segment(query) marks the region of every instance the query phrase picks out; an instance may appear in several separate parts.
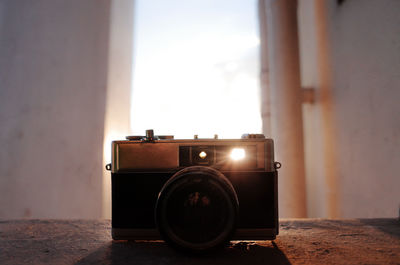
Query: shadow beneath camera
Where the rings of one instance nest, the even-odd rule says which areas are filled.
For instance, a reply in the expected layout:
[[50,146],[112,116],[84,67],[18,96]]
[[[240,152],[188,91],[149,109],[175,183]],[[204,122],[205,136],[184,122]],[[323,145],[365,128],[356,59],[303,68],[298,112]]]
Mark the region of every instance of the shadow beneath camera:
[[372,219],[359,219],[361,223],[375,228],[385,233],[394,237],[400,238],[400,219],[390,218],[374,218]]
[[199,256],[188,255],[178,252],[170,248],[163,242],[137,242],[113,241],[96,250],[76,263],[80,265],[89,264],[145,264],[173,264],[177,265],[182,264],[189,264],[193,265],[200,264],[213,264],[224,265],[247,264],[257,265],[258,264],[291,264],[287,258],[274,242],[266,246],[251,242],[237,242],[222,250],[214,253]]

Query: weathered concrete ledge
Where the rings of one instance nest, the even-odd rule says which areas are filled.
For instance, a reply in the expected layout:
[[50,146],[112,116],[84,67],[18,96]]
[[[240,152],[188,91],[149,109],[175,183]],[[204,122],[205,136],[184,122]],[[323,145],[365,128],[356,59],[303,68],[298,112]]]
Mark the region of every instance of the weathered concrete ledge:
[[274,242],[268,241],[246,242],[233,242],[229,247],[222,251],[205,257],[198,257],[186,256],[171,249],[162,241],[152,242],[136,242],[112,241],[110,234],[110,220],[0,220],[0,264],[215,264],[228,265],[243,264],[247,265],[268,264],[400,264],[400,222],[396,219],[363,219],[341,220],[311,219],[281,219],[280,234]]

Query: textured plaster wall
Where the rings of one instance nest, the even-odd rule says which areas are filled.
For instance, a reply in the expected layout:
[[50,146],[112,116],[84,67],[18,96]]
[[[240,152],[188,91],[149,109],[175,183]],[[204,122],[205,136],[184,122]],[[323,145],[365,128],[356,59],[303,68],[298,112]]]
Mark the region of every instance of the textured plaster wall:
[[331,7],[330,21],[332,42],[332,57],[334,96],[337,120],[339,153],[338,161],[339,187],[342,208],[341,215],[347,217],[398,216],[400,204],[400,82],[400,1],[396,0],[367,1],[363,0],[353,1],[346,1],[339,7]]
[[309,216],[316,217],[332,216],[341,217],[392,217],[398,215],[400,203],[400,103],[400,0],[346,0],[339,6],[336,1],[299,1],[299,14],[302,80],[302,86],[313,86],[316,90],[316,103],[303,105],[305,132],[307,188]]
[[86,0],[80,1],[58,0],[0,0],[0,186],[0,218],[95,218],[101,216],[102,187],[103,137],[107,80],[108,36],[110,4],[108,0]]

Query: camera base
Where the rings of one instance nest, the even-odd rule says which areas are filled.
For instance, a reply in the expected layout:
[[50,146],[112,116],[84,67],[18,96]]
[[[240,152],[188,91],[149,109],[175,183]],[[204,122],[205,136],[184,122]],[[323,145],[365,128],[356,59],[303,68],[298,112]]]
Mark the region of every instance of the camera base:
[[[112,228],[112,238],[115,240],[160,240],[161,238],[159,233],[157,229],[140,229]],[[249,229],[237,229],[232,239],[233,240],[275,240],[277,233],[277,229],[271,228],[265,228]]]

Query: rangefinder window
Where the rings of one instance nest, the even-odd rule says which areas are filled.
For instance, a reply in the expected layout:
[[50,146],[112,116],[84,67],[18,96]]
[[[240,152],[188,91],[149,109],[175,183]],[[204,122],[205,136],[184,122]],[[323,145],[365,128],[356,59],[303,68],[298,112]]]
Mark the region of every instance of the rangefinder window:
[[232,146],[217,146],[216,151],[217,155],[216,164],[221,168],[236,170],[240,170],[247,169],[249,170],[257,168],[257,150],[256,146],[252,145],[236,145]]
[[229,146],[221,145],[219,146],[181,146],[179,149],[179,154],[180,166],[201,165],[208,166],[212,166],[218,168],[232,168],[237,170],[246,169],[256,169],[257,165],[257,151],[256,146],[250,145],[245,145]]
[[214,164],[215,164],[214,158],[215,148],[214,146],[193,146],[195,147],[191,147],[191,165],[197,165],[210,166]]

